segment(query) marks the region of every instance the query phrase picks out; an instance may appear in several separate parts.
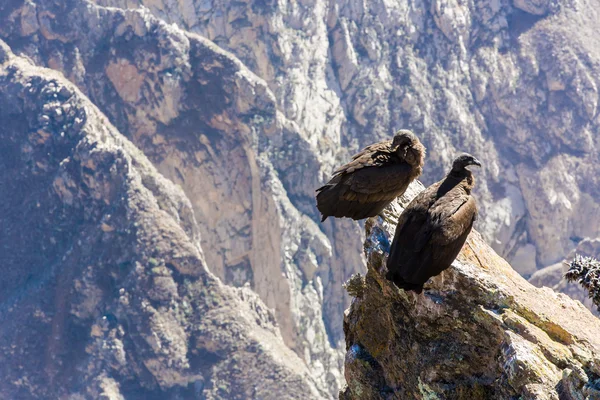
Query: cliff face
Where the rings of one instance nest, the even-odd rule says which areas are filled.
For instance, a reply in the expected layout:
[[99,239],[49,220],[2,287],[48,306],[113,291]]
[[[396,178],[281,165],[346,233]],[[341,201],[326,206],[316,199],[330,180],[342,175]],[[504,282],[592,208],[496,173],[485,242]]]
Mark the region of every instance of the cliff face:
[[[248,68],[265,80],[274,95],[278,109],[300,127],[300,133],[319,162],[318,170],[328,173],[335,162],[362,146],[386,136],[401,126],[416,130],[430,151],[423,181],[430,183],[440,178],[456,151],[465,150],[484,158],[485,168],[478,194],[483,211],[478,230],[525,276],[563,259],[582,238],[600,236],[597,170],[598,88],[600,81],[600,46],[594,35],[599,6],[598,0],[569,1],[485,0],[459,2],[450,0],[370,1],[345,0],[253,1],[94,0],[98,3],[122,8],[144,6],[157,17],[196,32],[235,54]],[[295,204],[305,206],[296,196],[309,198],[313,188],[295,184],[296,174],[293,181],[282,178]]]
[[397,218],[403,207],[422,188],[414,183],[404,199],[387,209],[389,223],[378,217],[368,220],[365,247],[368,269],[365,277],[354,277],[350,282],[351,292],[356,296],[345,318],[346,347],[345,374],[348,386],[340,395],[340,399],[567,399],[599,398],[600,388],[600,321],[578,302],[547,288],[538,289],[529,284],[486,244],[479,233],[473,231],[458,258],[449,269],[431,280],[422,295],[401,291],[385,278],[385,263]]
[[90,398],[116,399],[246,398],[330,398],[322,382],[316,381],[303,361],[284,344],[272,311],[248,288],[238,289],[224,285],[208,271],[192,206],[180,188],[160,175],[147,158],[116,130],[84,95],[58,73],[37,67],[16,56],[0,40],[0,188],[4,196],[0,206],[2,258],[0,293],[0,353],[2,359],[0,397],[9,399]]
[[[42,1],[34,3],[18,4],[4,9],[2,31],[8,42],[27,54],[35,63],[57,69],[76,84],[149,159],[164,176],[182,187],[195,212],[209,269],[227,284],[240,287],[248,284],[275,313],[285,343],[307,362],[316,378],[334,394],[340,388],[342,359],[341,344],[343,310],[350,304],[340,284],[352,273],[363,269],[364,262],[358,250],[346,253],[335,247],[360,249],[361,244],[359,226],[345,221],[329,230],[342,229],[334,246],[312,219],[299,209],[313,207],[312,191],[319,183],[319,176],[307,172],[319,170],[319,166],[298,126],[278,110],[274,96],[265,83],[233,56],[206,39],[171,26],[142,10],[125,10],[97,6],[84,2]],[[305,190],[303,197],[289,192],[289,188]],[[291,203],[292,198],[301,199],[300,205]]]
[[[485,166],[477,193],[482,208],[478,230],[522,275],[529,276],[541,268],[557,264],[576,247],[581,239],[599,237],[600,216],[597,173],[598,87],[600,75],[600,46],[593,33],[599,4],[596,0],[574,1],[434,1],[416,0],[400,3],[383,0],[366,3],[358,1],[250,1],[238,2],[200,1],[95,0],[99,3],[123,8],[143,6],[158,17],[205,36],[236,55],[247,67],[263,78],[275,96],[277,107],[287,118],[297,124],[317,162],[313,167],[325,172],[360,147],[388,135],[400,126],[415,129],[429,149],[424,181],[430,184],[441,176],[455,152],[462,149],[483,157]],[[281,177],[293,204],[305,212],[314,187],[302,187],[282,173]],[[356,239],[348,242],[336,225],[322,229],[333,242],[336,256],[352,254],[356,260]],[[555,287],[574,294],[577,290],[558,283]],[[325,299],[325,310],[332,310],[327,301],[340,295],[334,290],[335,296]],[[328,333],[335,338],[339,332],[334,324]],[[326,317],[337,317],[339,313],[325,312]]]
[[305,361],[317,382],[337,394],[343,360],[343,310],[351,303],[340,286],[351,274],[364,270],[362,227],[351,221],[329,221],[319,226],[313,195],[334,167],[360,147],[390,135],[398,127],[412,127],[429,149],[424,179],[428,184],[440,177],[457,149],[469,151],[483,158],[486,164],[477,191],[483,214],[477,229],[524,275],[563,259],[582,238],[599,236],[597,106],[599,68],[596,35],[598,0],[561,2],[517,0],[438,1],[412,0],[408,2],[340,0],[263,1],[137,0],[8,0],[0,2],[0,35],[16,53],[38,65],[62,72],[152,163],[162,175],[182,188],[196,217],[207,268],[229,286],[249,286],[274,313],[285,344]]

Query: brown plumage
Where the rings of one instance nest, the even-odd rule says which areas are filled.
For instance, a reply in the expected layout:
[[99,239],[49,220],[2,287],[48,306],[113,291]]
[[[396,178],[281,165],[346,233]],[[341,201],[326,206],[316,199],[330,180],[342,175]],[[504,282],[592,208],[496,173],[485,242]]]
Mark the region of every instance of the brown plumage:
[[417,195],[400,216],[387,262],[387,279],[394,282],[400,288],[421,293],[424,283],[431,277],[439,274],[451,265],[463,246],[477,216],[476,200],[470,195],[475,183],[473,173],[465,168],[470,165],[481,166],[480,162],[469,154],[463,154],[454,160],[452,169],[444,179],[430,186]]
[[409,184],[421,174],[425,155],[425,148],[414,134],[407,130],[399,130],[392,140],[387,140],[370,145],[354,156],[352,160],[335,171],[331,180],[317,190],[317,207],[321,213],[323,222],[328,216],[341,217],[347,217],[357,220],[377,215],[393,200],[404,193]]

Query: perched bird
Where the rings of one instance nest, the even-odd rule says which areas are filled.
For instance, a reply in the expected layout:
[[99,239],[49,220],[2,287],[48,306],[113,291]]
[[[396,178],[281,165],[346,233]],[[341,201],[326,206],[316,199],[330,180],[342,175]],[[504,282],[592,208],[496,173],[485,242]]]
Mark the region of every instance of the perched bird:
[[471,192],[475,182],[473,174],[466,167],[472,165],[481,166],[480,162],[470,154],[462,154],[454,160],[451,170],[444,179],[428,187],[415,197],[402,213],[399,218],[387,263],[388,272],[386,277],[400,288],[421,293],[424,283],[431,277],[439,274],[450,266],[462,248],[477,216],[476,202]]
[[317,207],[322,215],[322,222],[330,216],[337,217],[347,217],[357,220],[377,215],[393,200],[404,193],[410,183],[421,174],[425,155],[425,148],[414,134],[408,130],[399,130],[392,140],[387,140],[370,145],[354,156],[352,161],[337,169],[328,183],[316,190]]

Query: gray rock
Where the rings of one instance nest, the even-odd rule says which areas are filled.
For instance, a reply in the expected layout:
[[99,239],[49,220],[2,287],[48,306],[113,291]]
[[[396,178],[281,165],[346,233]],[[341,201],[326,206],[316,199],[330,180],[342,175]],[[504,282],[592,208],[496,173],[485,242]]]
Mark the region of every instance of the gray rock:
[[[481,2],[433,1],[412,0],[404,3],[381,0],[369,3],[368,11],[360,1],[348,0],[332,2],[302,1],[284,6],[276,2],[152,1],[103,0],[99,3],[123,8],[144,5],[154,15],[204,36],[233,53],[271,88],[278,109],[299,127],[308,151],[314,154],[313,170],[319,169],[323,181],[334,166],[361,147],[389,135],[398,127],[408,127],[419,133],[430,152],[423,180],[429,184],[438,180],[457,151],[468,151],[485,159],[485,166],[477,191],[482,210],[478,228],[485,238],[525,276],[560,261],[577,245],[571,237],[599,237],[600,229],[597,174],[597,115],[600,46],[595,35],[597,1],[493,0]],[[301,173],[280,175],[294,205],[304,212],[308,209],[304,199],[312,198],[313,185],[298,184]],[[356,261],[355,241],[349,243],[335,230],[324,229],[326,235]],[[286,170],[286,165],[273,160],[276,171]],[[339,313],[326,312],[327,319],[338,319]],[[326,304],[341,296],[336,290]],[[340,335],[335,328],[331,336]]]
[[223,285],[208,269],[202,249],[200,231],[191,204],[181,188],[164,178],[141,152],[119,132],[78,89],[57,72],[35,66],[14,55],[0,66],[0,184],[3,194],[0,218],[2,229],[2,279],[0,283],[0,355],[4,361],[0,366],[0,397],[9,399],[88,398],[119,399],[132,398],[281,399],[329,398],[327,392],[297,355],[285,345],[272,311],[252,292]]
[[[256,76],[235,57],[208,40],[157,19],[146,10],[119,10],[75,1],[75,7],[66,8],[61,0],[36,2],[36,10],[47,18],[46,31],[32,47],[18,46],[37,63],[59,69],[78,84],[119,130],[144,152],[163,175],[181,187],[191,202],[201,235],[207,263],[211,271],[227,284],[241,286],[248,284],[275,313],[285,344],[306,360],[315,378],[335,396],[340,387],[343,354],[341,350],[343,310],[350,304],[341,284],[350,274],[364,269],[358,225],[346,222],[337,242],[333,243],[317,226],[318,218],[313,199],[297,191],[317,187],[321,175],[304,173],[320,169],[320,163],[298,127],[278,110],[274,95],[263,80]],[[67,38],[72,45],[67,51],[59,37]],[[56,114],[43,114],[55,120]],[[291,198],[301,199],[293,205]]]
[[[248,284],[275,313],[286,344],[306,361],[315,377],[334,394],[341,383],[343,310],[350,304],[341,284],[355,273],[364,273],[361,225],[345,220],[318,225],[313,193],[335,167],[361,147],[388,136],[399,127],[415,129],[429,149],[424,182],[430,183],[442,176],[455,152],[465,150],[486,159],[476,192],[482,209],[478,228],[489,242],[524,275],[564,259],[577,245],[577,238],[600,236],[597,130],[598,77],[597,0],[552,2],[491,0],[482,2],[377,0],[367,6],[357,0],[276,2],[272,1],[129,0],[63,1],[53,0],[11,0],[0,3],[0,36],[9,42],[16,54],[63,73],[95,103],[114,125],[142,151],[164,176],[182,187],[199,222],[208,268],[224,282],[235,287]],[[50,124],[55,116],[40,114]],[[235,162],[223,159],[226,152]],[[76,116],[74,127],[83,122]]]

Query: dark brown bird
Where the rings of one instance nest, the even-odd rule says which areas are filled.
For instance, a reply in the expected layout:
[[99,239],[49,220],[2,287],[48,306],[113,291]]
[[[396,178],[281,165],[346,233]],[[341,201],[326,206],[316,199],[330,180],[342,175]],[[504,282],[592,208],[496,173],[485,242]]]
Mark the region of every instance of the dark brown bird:
[[400,288],[421,293],[424,284],[429,278],[437,275],[450,266],[462,248],[477,216],[476,202],[471,192],[475,182],[473,174],[466,167],[472,165],[481,166],[480,162],[470,154],[463,154],[454,160],[452,168],[444,179],[428,187],[415,197],[400,216],[387,262],[387,279],[394,282]]
[[328,183],[316,190],[317,207],[321,213],[323,222],[328,216],[341,217],[347,217],[357,220],[377,215],[393,200],[404,193],[410,183],[421,174],[425,155],[425,148],[414,134],[408,130],[399,130],[392,140],[387,140],[370,145],[354,156],[352,161],[337,169]]

